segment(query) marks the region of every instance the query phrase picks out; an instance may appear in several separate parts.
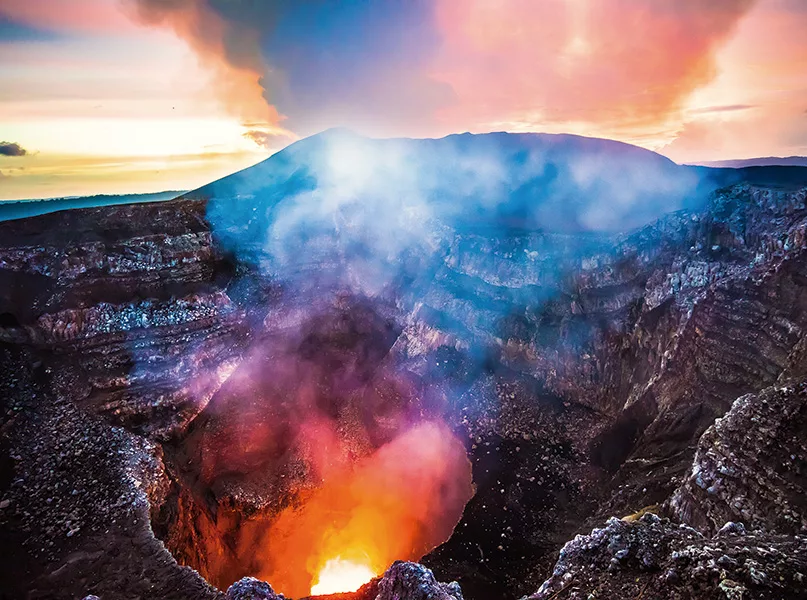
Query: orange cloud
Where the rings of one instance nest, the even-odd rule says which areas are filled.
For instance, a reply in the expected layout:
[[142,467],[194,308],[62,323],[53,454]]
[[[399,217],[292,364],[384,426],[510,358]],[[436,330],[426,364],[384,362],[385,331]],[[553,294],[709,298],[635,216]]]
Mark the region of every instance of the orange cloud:
[[505,6],[483,0],[440,0],[435,14],[446,41],[435,68],[436,76],[451,85],[459,98],[458,105],[445,111],[446,120],[481,123],[507,120],[574,121],[625,126],[659,123],[678,110],[689,93],[710,80],[715,75],[714,53],[752,4],[754,0],[720,0],[706,3],[699,0],[657,0],[651,3],[626,0],[549,0],[542,2],[515,0]]
[[269,150],[276,150],[281,147],[285,146],[298,139],[295,135],[288,131],[280,129],[251,129],[242,134],[245,138],[250,140],[260,147]]
[[[730,42],[722,49],[718,58],[720,75],[713,83],[694,94],[688,110],[673,141],[659,150],[677,161],[704,161],[774,155],[782,156],[807,154],[807,115],[803,114],[807,103],[807,88],[804,76],[804,66],[807,62],[807,40],[803,35],[807,22],[807,5],[797,0],[765,0],[759,2],[742,22]],[[725,110],[734,107],[738,110]]]
[[766,111],[758,111],[740,120],[693,120],[684,124],[673,141],[658,151],[678,162],[697,162],[747,158],[763,156],[786,156],[807,154],[807,116],[799,106],[786,106],[782,105]]

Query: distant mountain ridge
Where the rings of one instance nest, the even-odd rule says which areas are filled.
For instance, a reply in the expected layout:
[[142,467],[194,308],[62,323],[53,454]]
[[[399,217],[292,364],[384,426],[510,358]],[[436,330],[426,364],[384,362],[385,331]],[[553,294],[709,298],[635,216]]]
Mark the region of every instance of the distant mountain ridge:
[[702,166],[732,168],[759,167],[784,166],[807,167],[807,157],[803,156],[790,156],[788,157],[763,157],[744,159],[737,159],[701,162],[697,164]]
[[[698,206],[712,190],[744,180],[776,187],[802,181],[798,169],[807,168],[807,156],[767,157],[679,164],[656,152],[619,141],[568,134],[490,132],[482,134],[461,133],[433,139],[369,139],[344,128],[334,128],[301,140],[281,150],[264,161],[189,192],[171,191],[143,194],[103,195],[0,201],[0,221],[30,217],[67,209],[168,200],[179,197],[213,200],[212,209],[222,208],[233,219],[254,216],[239,214],[242,208],[252,211],[252,204],[231,201],[246,198],[272,203],[321,188],[323,174],[332,167],[334,151],[347,146],[349,151],[340,164],[340,183],[356,174],[349,171],[364,161],[371,163],[363,177],[371,170],[402,179],[419,178],[417,193],[425,192],[430,203],[436,199],[443,209],[461,207],[467,220],[526,223],[531,227],[608,231],[624,230],[645,224],[667,212]],[[480,187],[485,189],[483,206],[473,205]],[[216,200],[227,198],[227,208]]]
[[164,201],[169,200],[181,195],[184,191],[165,191],[153,193],[114,195],[101,194],[90,196],[79,196],[37,199],[14,200],[0,201],[0,221],[17,219],[41,215],[63,210],[78,208],[89,208],[112,205],[135,203]]

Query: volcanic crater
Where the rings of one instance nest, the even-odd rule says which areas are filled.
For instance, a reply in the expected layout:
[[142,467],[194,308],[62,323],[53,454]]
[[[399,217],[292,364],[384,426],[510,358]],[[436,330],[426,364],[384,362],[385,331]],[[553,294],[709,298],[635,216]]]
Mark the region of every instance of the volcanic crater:
[[442,140],[367,140],[341,130],[303,140],[257,166],[172,201],[71,210],[0,224],[0,339],[2,407],[0,461],[0,582],[7,598],[273,598],[336,594],[344,600],[633,597],[640,598],[807,598],[807,469],[807,344],[807,168],[701,169],[676,165],[655,154],[621,144],[572,136],[451,136]]

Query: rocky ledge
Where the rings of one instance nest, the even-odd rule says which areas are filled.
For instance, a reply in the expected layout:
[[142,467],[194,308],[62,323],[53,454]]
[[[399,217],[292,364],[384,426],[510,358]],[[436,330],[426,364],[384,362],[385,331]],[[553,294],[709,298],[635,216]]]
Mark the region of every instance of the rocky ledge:
[[580,535],[563,547],[552,575],[529,600],[547,600],[561,597],[571,600],[598,598],[667,598],[673,600],[708,598],[732,600],[744,599],[807,598],[804,573],[807,568],[807,537],[745,532],[744,526],[730,522],[723,526],[714,537],[708,537],[683,524],[674,524],[651,513],[647,513],[634,522],[611,518],[603,528],[594,529],[589,535]]

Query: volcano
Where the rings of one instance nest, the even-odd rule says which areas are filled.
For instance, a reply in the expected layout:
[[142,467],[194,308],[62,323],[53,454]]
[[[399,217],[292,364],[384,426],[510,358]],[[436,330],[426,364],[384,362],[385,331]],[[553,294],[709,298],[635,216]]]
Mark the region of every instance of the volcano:
[[677,165],[658,154],[618,142],[565,135],[463,134],[435,140],[373,140],[335,129],[294,144],[260,164],[170,201],[76,209],[0,223],[1,458],[0,463],[0,589],[9,598],[299,598],[337,594],[341,600],[438,598],[448,600],[524,597],[806,598],[807,548],[807,344],[807,167],[706,168]]

